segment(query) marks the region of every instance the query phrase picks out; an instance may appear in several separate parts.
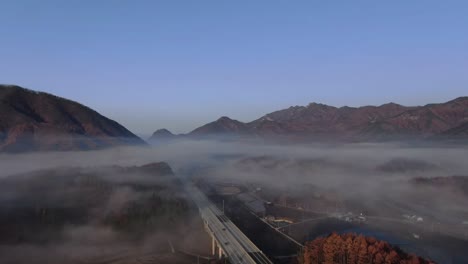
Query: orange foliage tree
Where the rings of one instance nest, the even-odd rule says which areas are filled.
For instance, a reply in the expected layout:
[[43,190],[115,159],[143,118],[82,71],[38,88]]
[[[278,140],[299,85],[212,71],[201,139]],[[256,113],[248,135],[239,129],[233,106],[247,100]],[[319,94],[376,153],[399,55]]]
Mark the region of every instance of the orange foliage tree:
[[333,233],[326,237],[321,237],[306,243],[302,254],[299,259],[301,263],[308,264],[436,264],[433,262],[414,255],[406,253],[397,247],[392,246],[386,242],[377,240],[377,239],[354,234],[340,234]]

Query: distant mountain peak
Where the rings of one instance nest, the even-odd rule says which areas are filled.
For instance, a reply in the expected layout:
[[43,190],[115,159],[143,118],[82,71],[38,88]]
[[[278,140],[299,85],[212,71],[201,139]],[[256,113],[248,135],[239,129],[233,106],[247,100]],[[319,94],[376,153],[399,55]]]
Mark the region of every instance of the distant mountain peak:
[[164,128],[160,129],[159,129],[154,132],[153,135],[165,135],[174,136],[174,134],[168,130]]
[[380,107],[384,107],[388,106],[395,107],[402,107],[402,105],[392,102],[388,102],[390,103],[386,103],[379,106]]
[[212,134],[210,135],[221,134],[229,134],[246,133],[248,128],[246,124],[237,120],[232,119],[226,116],[223,116],[215,121],[198,128],[189,133],[191,135],[207,135]]
[[295,105],[297,106],[291,106],[287,109],[295,110],[304,109],[307,107],[303,106]]
[[307,107],[308,108],[320,107],[323,108],[335,108],[337,107],[330,106],[322,103],[312,102],[308,104]]
[[216,120],[219,122],[225,122],[225,121],[229,122],[234,121],[238,121],[233,119],[232,119],[227,116],[222,116]]
[[159,141],[165,141],[173,139],[177,137],[178,136],[174,134],[168,130],[164,128],[156,130],[148,140],[152,142],[153,143]]

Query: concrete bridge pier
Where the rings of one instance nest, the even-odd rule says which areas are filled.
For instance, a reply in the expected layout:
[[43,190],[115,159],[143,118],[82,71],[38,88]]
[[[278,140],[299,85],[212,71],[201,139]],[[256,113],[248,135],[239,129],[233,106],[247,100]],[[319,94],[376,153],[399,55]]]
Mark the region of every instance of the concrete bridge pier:
[[215,256],[217,255],[218,259],[220,259],[225,255],[223,250],[218,241],[216,240],[214,235],[210,230],[207,224],[205,222],[205,228],[206,230],[210,235],[212,239],[211,248],[211,253],[214,257]]
[[214,237],[212,235],[212,255],[214,256],[216,253],[216,242]]
[[221,259],[223,257],[224,253],[221,247],[218,247],[218,259]]
[[223,250],[220,246],[219,244],[214,237],[213,235],[212,237],[212,251],[211,251],[213,256],[216,256],[217,254],[218,259],[220,259],[225,255]]

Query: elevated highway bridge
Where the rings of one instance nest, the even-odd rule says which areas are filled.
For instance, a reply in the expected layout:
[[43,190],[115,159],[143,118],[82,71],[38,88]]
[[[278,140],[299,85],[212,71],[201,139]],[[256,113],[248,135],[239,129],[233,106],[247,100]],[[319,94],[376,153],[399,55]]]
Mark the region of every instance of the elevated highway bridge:
[[212,239],[212,254],[216,255],[220,258],[224,256],[228,259],[231,264],[245,263],[254,264],[273,264],[260,249],[230,220],[207,198],[205,194],[189,181],[182,179],[185,189],[197,206],[204,223],[206,231],[208,232]]

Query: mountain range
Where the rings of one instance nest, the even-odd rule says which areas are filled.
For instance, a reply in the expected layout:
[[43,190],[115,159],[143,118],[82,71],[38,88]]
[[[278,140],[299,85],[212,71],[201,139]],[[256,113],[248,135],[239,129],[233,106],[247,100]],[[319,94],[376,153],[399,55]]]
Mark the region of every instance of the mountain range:
[[0,85],[0,151],[7,152],[14,152],[52,150],[88,150],[123,145],[143,145],[145,142],[118,123],[79,103],[42,92],[38,92],[12,85]]
[[184,136],[197,138],[219,136],[254,137],[279,139],[284,138],[302,141],[308,141],[328,139],[333,140],[367,141],[410,139],[467,138],[468,134],[468,97],[460,97],[453,100],[443,103],[420,106],[405,106],[394,103],[383,104],[379,106],[345,107],[336,107],[323,104],[311,103],[306,106],[294,106],[267,114],[253,121],[246,123],[223,116],[217,120],[197,128]]
[[[166,129],[157,130],[150,138],[150,143],[185,138],[214,138],[218,137],[239,138],[257,138],[277,140],[287,140],[297,142],[307,142],[323,140],[368,141],[402,140],[407,139],[468,139],[468,97],[460,97],[448,102],[421,106],[405,106],[393,103],[376,106],[350,107],[336,107],[323,104],[311,103],[306,106],[294,106],[267,114],[250,122],[243,122],[224,116],[217,120],[199,127],[185,135],[175,135]],[[45,150],[86,150],[125,145],[142,145],[146,143],[120,124],[79,103],[43,92],[38,92],[12,85],[0,85],[0,152],[40,151]]]

